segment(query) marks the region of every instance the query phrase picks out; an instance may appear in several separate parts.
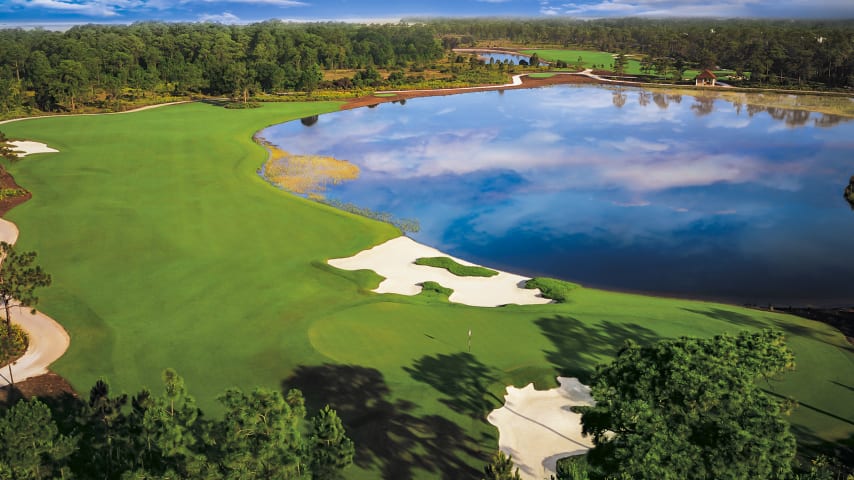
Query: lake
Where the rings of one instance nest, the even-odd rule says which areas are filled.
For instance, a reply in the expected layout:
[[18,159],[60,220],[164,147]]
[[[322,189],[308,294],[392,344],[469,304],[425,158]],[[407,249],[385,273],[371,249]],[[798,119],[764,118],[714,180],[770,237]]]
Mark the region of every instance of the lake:
[[296,154],[325,155],[354,162],[362,170],[357,180],[329,186],[325,196],[403,218],[417,218],[422,228],[413,238],[459,257],[524,275],[546,275],[602,288],[741,303],[826,306],[854,304],[854,214],[842,195],[854,170],[854,122],[836,116],[755,106],[703,96],[697,97],[631,88],[568,86],[423,98],[323,115],[315,122],[291,122],[267,128],[260,135],[283,149]]

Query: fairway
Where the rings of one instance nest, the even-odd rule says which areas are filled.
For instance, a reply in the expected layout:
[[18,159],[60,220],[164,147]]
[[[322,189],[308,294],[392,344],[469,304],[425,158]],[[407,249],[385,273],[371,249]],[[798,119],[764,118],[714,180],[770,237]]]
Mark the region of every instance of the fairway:
[[[544,49],[536,50],[524,50],[521,52],[530,55],[535,53],[542,59],[551,62],[561,60],[572,66],[576,65],[580,56],[583,67],[592,69],[601,68],[608,70],[612,69],[614,58],[614,54],[605,52],[582,50]],[[626,63],[625,73],[631,75],[637,75],[642,73],[640,69],[640,62],[629,55],[626,55],[627,62]]]
[[[346,470],[348,478],[477,478],[484,461],[497,449],[497,430],[484,420],[487,412],[500,405],[506,384],[554,387],[556,375],[588,377],[598,363],[610,359],[626,338],[643,343],[680,335],[704,336],[772,326],[785,331],[796,356],[797,370],[764,386],[778,395],[794,397],[801,405],[790,419],[801,442],[837,441],[854,435],[854,352],[840,332],[826,325],[789,316],[712,303],[650,297],[582,288],[572,289],[565,304],[479,308],[450,303],[434,295],[407,296],[369,293],[381,280],[370,272],[338,270],[325,264],[325,259],[346,257],[400,234],[395,228],[290,195],[268,184],[256,173],[267,157],[264,148],[252,142],[252,135],[267,125],[338,110],[339,102],[265,104],[259,109],[232,110],[201,103],[176,105],[129,114],[35,119],[0,127],[10,137],[44,142],[61,152],[31,156],[9,167],[19,184],[33,192],[33,198],[6,215],[20,227],[19,249],[38,251],[40,264],[53,276],[53,285],[42,292],[39,307],[66,327],[71,336],[70,350],[52,367],[84,395],[99,377],[108,377],[115,389],[133,393],[143,386],[158,388],[162,369],[175,367],[204,410],[217,413],[215,396],[228,387],[302,388],[312,409],[328,403],[338,410],[356,444],[356,467]],[[472,329],[471,352],[466,343],[467,330]]]

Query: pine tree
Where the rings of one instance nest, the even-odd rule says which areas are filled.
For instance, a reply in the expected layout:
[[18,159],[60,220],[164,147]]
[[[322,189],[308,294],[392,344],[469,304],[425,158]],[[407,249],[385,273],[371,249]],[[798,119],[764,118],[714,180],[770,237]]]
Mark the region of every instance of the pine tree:
[[499,451],[493,458],[492,463],[488,464],[484,467],[484,473],[483,480],[521,480],[518,468],[513,469],[515,467],[512,461],[511,457],[505,455],[503,452]]
[[35,399],[17,403],[0,418],[0,478],[39,480],[45,478],[67,477],[69,471],[66,463],[74,448],[74,440],[59,434],[57,426],[51,417],[50,409],[43,403]]
[[355,452],[353,443],[347,436],[343,425],[336,412],[327,405],[312,419],[311,431],[308,440],[308,446],[312,479],[318,480],[333,480],[340,477],[340,471],[352,463]]

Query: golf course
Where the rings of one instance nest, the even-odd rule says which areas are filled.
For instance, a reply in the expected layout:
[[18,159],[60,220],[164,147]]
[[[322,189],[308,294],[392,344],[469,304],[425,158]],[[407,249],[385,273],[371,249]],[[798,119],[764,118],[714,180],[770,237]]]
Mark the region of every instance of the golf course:
[[790,422],[802,447],[849,440],[854,436],[854,349],[834,327],[792,316],[722,304],[611,292],[581,287],[570,290],[566,303],[484,308],[450,303],[444,295],[426,292],[413,296],[372,293],[383,278],[368,270],[346,271],[329,266],[327,259],[348,257],[400,235],[395,227],[316,203],[275,188],[257,173],[269,154],[252,136],[269,125],[339,110],[338,102],[266,103],[261,108],[232,110],[205,103],[189,103],[124,114],[38,118],[1,125],[8,138],[41,141],[60,152],[32,155],[8,166],[18,184],[32,192],[32,198],[5,215],[21,230],[16,248],[37,251],[39,263],[54,279],[51,287],[41,290],[39,308],[64,326],[71,337],[70,349],[51,367],[83,395],[98,378],[108,378],[115,391],[137,392],[142,386],[158,387],[163,369],[176,368],[205,412],[220,412],[215,396],[229,387],[301,388],[312,412],[328,404],[337,410],[356,445],[355,466],[345,471],[348,478],[476,478],[484,462],[497,450],[497,429],[486,422],[486,414],[501,405],[506,386],[534,383],[539,390],[555,387],[557,375],[587,379],[598,363],[609,361],[627,338],[642,343],[686,335],[702,337],[766,328],[782,329],[795,356],[796,371],[761,384],[768,392],[798,401]]

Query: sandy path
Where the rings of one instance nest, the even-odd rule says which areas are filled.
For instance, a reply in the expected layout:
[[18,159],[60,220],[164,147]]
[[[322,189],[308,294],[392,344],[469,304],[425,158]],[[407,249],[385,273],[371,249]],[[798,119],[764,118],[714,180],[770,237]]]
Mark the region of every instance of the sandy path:
[[[340,259],[331,259],[327,262],[334,267],[349,270],[369,269],[386,278],[374,291],[380,293],[394,293],[406,295],[415,295],[421,292],[420,282],[434,281],[445,287],[455,290],[448,300],[454,302],[473,306],[492,307],[510,304],[540,304],[551,303],[549,299],[541,297],[539,289],[527,289],[520,287],[529,278],[505,272],[492,277],[459,277],[444,269],[413,264],[416,259],[422,257],[450,257],[437,249],[421,244],[405,236],[401,236],[359,253],[352,257]],[[466,261],[451,257],[460,264],[467,265],[475,265]]]
[[[12,365],[11,370],[12,379],[17,382],[48,373],[48,366],[61,357],[68,348],[70,343],[70,337],[64,328],[55,321],[41,312],[31,313],[29,308],[14,307],[10,309],[12,323],[17,324],[27,332],[29,339],[29,344],[25,353]],[[15,224],[4,219],[0,218],[0,241],[14,244],[18,238],[19,230]],[[43,144],[35,142],[15,142],[17,150],[24,150],[19,156],[24,156],[29,154],[56,151]],[[10,383],[10,370],[7,366],[0,369],[0,388]]]
[[504,406],[491,412],[486,419],[499,429],[499,449],[511,458],[519,470],[521,478],[525,480],[546,480],[556,473],[556,461],[561,458],[585,453],[592,445],[591,439],[582,437],[581,415],[569,411],[570,406],[592,405],[593,401],[588,387],[580,383],[576,378],[558,377],[559,387],[544,391],[535,390],[532,383],[521,389],[508,385]]

